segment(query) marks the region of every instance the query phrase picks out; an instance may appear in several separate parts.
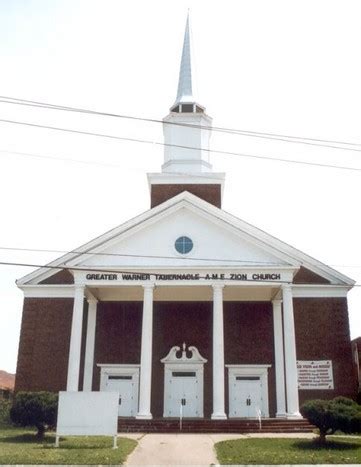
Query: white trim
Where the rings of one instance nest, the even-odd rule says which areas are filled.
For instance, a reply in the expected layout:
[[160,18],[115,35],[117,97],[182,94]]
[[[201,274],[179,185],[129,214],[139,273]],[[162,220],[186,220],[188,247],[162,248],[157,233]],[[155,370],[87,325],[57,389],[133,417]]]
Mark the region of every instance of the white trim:
[[148,173],[147,175],[149,187],[150,189],[152,185],[165,185],[179,184],[183,185],[190,184],[211,184],[215,185],[217,184],[221,185],[222,191],[223,193],[223,187],[225,179],[225,173],[204,172],[200,174],[176,173],[170,173],[164,172],[162,173]]
[[292,288],[293,298],[321,298],[330,297],[334,298],[339,297],[347,297],[347,294],[351,287],[347,287],[324,285],[294,285],[293,283]]
[[120,369],[125,369],[140,368],[140,365],[138,364],[110,364],[106,363],[104,364],[97,364],[96,366],[101,368],[101,369],[105,368],[109,368],[112,372],[114,370],[112,369],[122,368]]
[[23,291],[25,298],[74,298],[75,285],[23,285],[18,287]]
[[[112,240],[118,241],[120,236],[136,228],[142,228],[151,223],[183,207],[191,208],[200,215],[208,216],[211,220],[220,222],[224,228],[227,224],[241,236],[275,255],[288,260],[292,264],[304,267],[334,283],[344,285],[353,286],[355,282],[351,279],[335,270],[272,236],[218,208],[188,192],[183,192],[174,197],[136,217],[122,225],[117,227],[76,249],[79,253],[69,253],[48,264],[53,267],[78,263],[81,256],[90,257],[85,253],[90,250],[96,252],[109,246]],[[40,268],[16,281],[19,286],[34,281],[41,281],[55,273],[52,271],[45,268]]]
[[[307,285],[301,284],[292,284],[293,298],[329,298],[346,297],[352,286],[339,286],[324,284],[311,284]],[[18,285],[24,294],[24,298],[74,298],[75,285],[71,284],[61,285],[50,285],[40,284],[38,285]],[[265,283],[254,281],[240,282],[230,281],[224,281],[223,284],[228,287],[272,287],[281,285],[278,281]],[[209,281],[155,281],[155,285],[160,287],[173,286],[213,286]],[[130,287],[135,286],[140,287],[147,284],[144,282],[128,282],[104,283],[104,281],[92,281],[86,284],[91,288],[106,287]],[[294,272],[294,268],[285,266],[279,267],[255,266],[251,269],[273,270]],[[218,266],[215,268],[210,268],[206,271],[230,271],[230,267]],[[188,266],[181,272],[200,270],[199,266]],[[144,271],[150,270],[154,271],[154,268],[147,267],[141,268],[132,267],[132,271],[137,272],[138,269]],[[181,268],[173,267],[167,267],[166,271],[178,270]],[[249,270],[248,266],[236,269],[240,272],[245,269]],[[165,270],[157,269],[156,272],[160,274],[165,273]],[[88,296],[88,289],[84,292]],[[103,269],[107,268],[99,268],[99,270]]]
[[[234,364],[225,366],[228,370],[229,401],[231,397],[231,378],[238,376],[255,377],[260,377],[261,387],[262,402],[262,406],[261,411],[262,417],[269,418],[269,405],[268,382],[268,370],[272,365],[268,364],[262,365],[239,365]],[[230,414],[229,412],[229,418],[233,418]]]

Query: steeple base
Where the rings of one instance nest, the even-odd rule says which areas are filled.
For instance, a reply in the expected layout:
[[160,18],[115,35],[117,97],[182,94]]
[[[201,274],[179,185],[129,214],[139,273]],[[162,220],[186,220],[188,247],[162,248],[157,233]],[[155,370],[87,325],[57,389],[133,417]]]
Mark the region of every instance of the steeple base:
[[151,209],[184,191],[187,191],[221,209],[224,181],[224,173],[204,173],[195,175],[191,177],[189,175],[179,174],[152,173],[147,175],[150,189],[151,203]]

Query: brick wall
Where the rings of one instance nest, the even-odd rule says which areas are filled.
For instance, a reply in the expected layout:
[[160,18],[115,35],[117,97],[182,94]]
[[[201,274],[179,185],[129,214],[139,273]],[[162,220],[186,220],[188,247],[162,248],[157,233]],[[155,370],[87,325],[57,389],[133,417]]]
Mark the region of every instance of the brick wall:
[[300,404],[307,399],[320,398],[328,399],[340,395],[348,397],[355,397],[357,387],[353,371],[352,354],[350,340],[347,302],[346,298],[294,298],[294,310],[296,337],[297,360],[332,360],[335,390],[299,390]]
[[25,298],[24,302],[15,386],[16,391],[24,390],[31,391],[45,390],[52,391],[64,390],[66,385],[68,358],[73,302],[73,298],[54,298],[50,299],[32,298]]
[[212,204],[221,209],[221,184],[157,184],[151,185],[151,208],[152,208],[164,202],[182,192],[187,191]]

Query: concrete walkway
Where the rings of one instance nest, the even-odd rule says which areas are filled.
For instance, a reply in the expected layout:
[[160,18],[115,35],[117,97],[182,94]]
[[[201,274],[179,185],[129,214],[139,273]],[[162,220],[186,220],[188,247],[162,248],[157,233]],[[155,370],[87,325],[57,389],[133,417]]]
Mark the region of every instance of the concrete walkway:
[[[214,449],[214,441],[209,435],[205,434],[147,434],[138,439],[138,446],[128,458],[125,465],[134,466],[157,466],[161,465],[176,466],[180,465],[195,466],[209,466],[218,464]],[[125,434],[119,436],[128,436]]]
[[197,466],[201,467],[213,465],[218,465],[214,448],[214,444],[218,442],[233,439],[260,437],[279,438],[279,437],[302,438],[313,438],[315,435],[311,433],[279,434],[247,434],[243,435],[239,434],[142,434],[136,433],[132,434],[124,433],[119,433],[119,436],[132,438],[138,441],[138,445],[131,455],[129,456],[125,465],[134,466],[159,466],[163,465],[174,466]]

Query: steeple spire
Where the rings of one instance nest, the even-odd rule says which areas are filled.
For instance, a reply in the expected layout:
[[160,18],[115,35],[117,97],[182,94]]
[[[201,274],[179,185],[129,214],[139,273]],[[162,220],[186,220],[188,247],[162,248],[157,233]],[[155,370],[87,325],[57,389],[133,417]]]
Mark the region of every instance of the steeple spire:
[[205,108],[196,102],[195,93],[195,84],[194,67],[192,53],[192,43],[190,23],[190,16],[188,11],[184,36],[183,46],[179,74],[178,87],[176,100],[171,108],[171,112],[181,112],[179,113],[197,112],[201,113],[205,111]]
[[184,103],[192,103],[195,101],[193,96],[192,69],[192,64],[190,36],[189,15],[189,10],[188,12],[185,31],[183,45],[181,62],[180,66],[178,86],[177,96],[175,104]]

